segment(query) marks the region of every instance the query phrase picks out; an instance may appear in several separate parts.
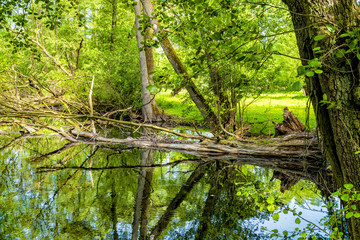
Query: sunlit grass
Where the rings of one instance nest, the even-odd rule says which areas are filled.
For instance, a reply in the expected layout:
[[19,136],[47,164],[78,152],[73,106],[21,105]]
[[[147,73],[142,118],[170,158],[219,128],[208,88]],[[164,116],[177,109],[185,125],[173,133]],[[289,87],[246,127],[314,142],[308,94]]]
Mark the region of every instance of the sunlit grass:
[[[304,96],[302,92],[290,92],[286,93],[281,93],[263,94],[259,97],[255,99],[253,98],[248,98],[242,101],[242,106],[246,106],[248,103],[253,102],[245,108],[243,119],[246,124],[252,124],[250,131],[254,133],[269,134],[269,128],[270,130],[270,134],[274,134],[273,121],[277,123],[283,121],[283,111],[286,106],[291,111],[305,124],[307,116],[306,111],[308,97]],[[162,109],[168,114],[174,115],[185,121],[192,121],[197,122],[202,120],[202,117],[200,113],[193,102],[187,98],[187,92],[182,92],[175,96],[174,96],[169,92],[163,92],[157,95],[156,99],[159,106]],[[312,107],[310,107],[309,122],[309,128],[313,129],[316,124],[315,117],[313,113]],[[239,120],[238,115],[236,120]]]

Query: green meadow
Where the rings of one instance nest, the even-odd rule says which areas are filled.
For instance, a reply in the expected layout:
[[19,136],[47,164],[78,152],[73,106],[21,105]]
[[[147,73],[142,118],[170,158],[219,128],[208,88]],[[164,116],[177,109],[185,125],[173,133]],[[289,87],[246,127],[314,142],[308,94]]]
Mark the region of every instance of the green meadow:
[[[298,92],[288,92],[266,93],[254,98],[241,99],[242,119],[245,126],[250,126],[250,132],[256,135],[264,135],[273,134],[274,132],[273,122],[277,123],[283,121],[283,111],[286,106],[291,111],[311,130],[315,127],[316,122],[311,103],[310,105],[309,114],[307,114],[308,97],[300,91]],[[156,100],[160,108],[163,109],[166,114],[174,115],[180,121],[202,123],[203,119],[200,113],[193,102],[187,98],[186,92],[183,91],[175,96],[173,96],[171,92],[161,92],[156,96]],[[240,123],[239,118],[239,114],[236,119]]]

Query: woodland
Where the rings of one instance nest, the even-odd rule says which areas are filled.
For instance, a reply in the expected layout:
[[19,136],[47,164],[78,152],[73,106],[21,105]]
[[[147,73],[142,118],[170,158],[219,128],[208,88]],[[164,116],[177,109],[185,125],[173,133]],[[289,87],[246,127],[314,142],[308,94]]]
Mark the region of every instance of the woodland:
[[[71,144],[86,143],[95,145],[118,144],[144,149],[165,149],[192,154],[200,159],[220,160],[239,158],[262,165],[295,164],[299,170],[303,165],[288,159],[299,159],[308,166],[327,166],[327,172],[331,171],[333,189],[351,189],[353,198],[341,197],[342,204],[352,206],[346,214],[347,231],[350,239],[360,239],[360,166],[360,8],[357,0],[277,0],[273,1],[259,0],[122,0],[1,0],[0,6],[0,134],[12,139],[9,145],[24,137],[60,136]],[[250,129],[254,123],[245,118],[246,109],[265,94],[300,92],[308,102],[302,106],[306,114],[304,124],[294,114],[291,108],[284,108],[280,121],[264,120],[270,133],[255,133]],[[107,132],[114,128],[126,129],[129,133],[126,137],[108,136]],[[178,103],[171,103],[168,96],[177,99]],[[310,115],[314,116],[314,126],[310,124]]]

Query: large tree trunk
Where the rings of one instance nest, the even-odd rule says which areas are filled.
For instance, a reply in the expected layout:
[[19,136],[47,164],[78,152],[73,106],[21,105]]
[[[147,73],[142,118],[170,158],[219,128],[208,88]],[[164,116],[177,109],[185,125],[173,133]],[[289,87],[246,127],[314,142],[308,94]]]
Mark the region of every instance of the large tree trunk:
[[135,0],[136,4],[134,8],[135,8],[135,15],[136,33],[137,43],[139,50],[139,56],[141,72],[142,97],[142,113],[144,122],[151,122],[153,118],[153,111],[151,106],[151,102],[153,99],[149,91],[146,87],[149,85],[148,78],[148,74],[145,50],[144,52],[142,41],[143,43],[144,39],[141,33],[140,26],[141,7],[140,4],[139,0]]
[[161,46],[169,61],[173,67],[177,74],[183,77],[183,83],[191,98],[201,113],[204,118],[209,124],[212,131],[216,131],[218,124],[218,120],[216,116],[212,110],[198,90],[195,85],[188,73],[185,67],[177,55],[169,40],[166,36],[165,32],[161,29],[157,19],[152,17],[153,7],[150,0],[141,0],[142,4],[147,15],[150,19],[154,32],[160,36],[159,39]]
[[[321,59],[323,73],[307,78],[308,92],[314,108],[326,158],[330,161],[338,188],[347,183],[352,183],[359,192],[360,188],[360,157],[354,153],[359,150],[360,127],[359,74],[359,61],[356,57],[356,53],[349,53],[341,57],[340,49],[349,50],[346,38],[339,38],[340,34],[353,29],[359,25],[360,15],[359,7],[355,0],[320,0],[316,1],[298,0],[283,0],[290,10],[295,30],[300,55],[304,66],[309,64],[309,60],[316,58]],[[351,239],[360,239],[360,219],[353,218],[348,222]],[[323,98],[325,93],[328,101],[336,103],[340,108],[333,107],[328,109],[328,104],[323,105],[319,103]],[[325,35],[323,39],[315,41],[314,36]],[[312,50],[317,47],[321,47],[321,53]],[[331,28],[335,29],[334,33],[330,32]]]

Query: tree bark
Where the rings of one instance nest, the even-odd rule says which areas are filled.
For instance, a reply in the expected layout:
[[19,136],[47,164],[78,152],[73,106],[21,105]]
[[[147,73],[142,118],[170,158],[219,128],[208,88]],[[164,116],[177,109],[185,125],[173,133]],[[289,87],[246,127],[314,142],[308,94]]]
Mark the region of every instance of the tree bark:
[[[153,30],[152,28],[148,28],[145,33],[144,39],[145,45],[145,50],[146,60],[148,75],[148,81],[150,85],[154,85],[153,78],[155,70],[154,63],[153,51],[153,47],[151,46],[146,46],[146,44],[149,40],[153,40],[153,33],[152,35]],[[151,100],[152,98],[151,104],[150,102],[154,115],[152,120],[157,121],[161,121],[161,119],[160,115],[162,114],[156,103],[154,95],[151,95]]]
[[111,34],[110,40],[111,42],[111,50],[114,50],[115,38],[115,34],[117,22],[117,0],[112,0],[112,17]]
[[177,55],[169,40],[166,36],[164,31],[161,29],[157,19],[152,17],[153,7],[150,0],[141,0],[144,10],[149,18],[154,31],[158,36],[161,46],[169,61],[177,74],[183,77],[183,83],[191,98],[201,113],[204,118],[208,123],[212,131],[216,131],[218,124],[218,120],[216,116],[212,110],[198,90],[195,85],[188,73],[187,70]]
[[146,60],[146,56],[145,52],[143,48],[144,47],[142,43],[144,39],[141,33],[140,26],[141,28],[140,24],[141,8],[139,0],[135,0],[136,4],[134,8],[135,8],[135,15],[136,33],[137,43],[139,50],[139,57],[141,72],[142,97],[142,113],[144,122],[151,122],[153,118],[153,111],[151,106],[151,102],[153,99],[149,91],[146,87],[149,85],[148,78],[148,73]]
[[273,122],[274,123],[275,131],[275,136],[277,136],[289,134],[299,132],[304,132],[305,130],[306,129],[304,124],[286,107],[285,106],[283,115],[284,119],[281,123],[277,123],[277,124]]
[[[291,13],[294,29],[298,29],[296,35],[299,52],[304,66],[308,65],[310,59],[319,58],[323,66],[323,73],[307,78],[308,93],[314,108],[325,156],[330,161],[338,188],[347,183],[354,184],[356,190],[360,191],[360,157],[354,153],[359,150],[360,129],[359,80],[359,61],[356,57],[356,53],[347,53],[345,57],[336,57],[336,53],[341,54],[340,49],[348,50],[346,38],[339,38],[340,35],[359,26],[360,18],[360,10],[355,0],[340,0],[336,1],[330,0],[309,1],[303,0],[282,0],[288,6]],[[360,219],[352,218],[348,222],[351,239],[360,239]],[[339,107],[331,107],[327,104],[319,104],[325,93],[327,97],[327,101],[335,103]],[[315,41],[314,36],[323,35],[323,39]],[[321,53],[312,50],[317,47],[321,47]],[[329,26],[333,28],[335,32],[329,31]]]

